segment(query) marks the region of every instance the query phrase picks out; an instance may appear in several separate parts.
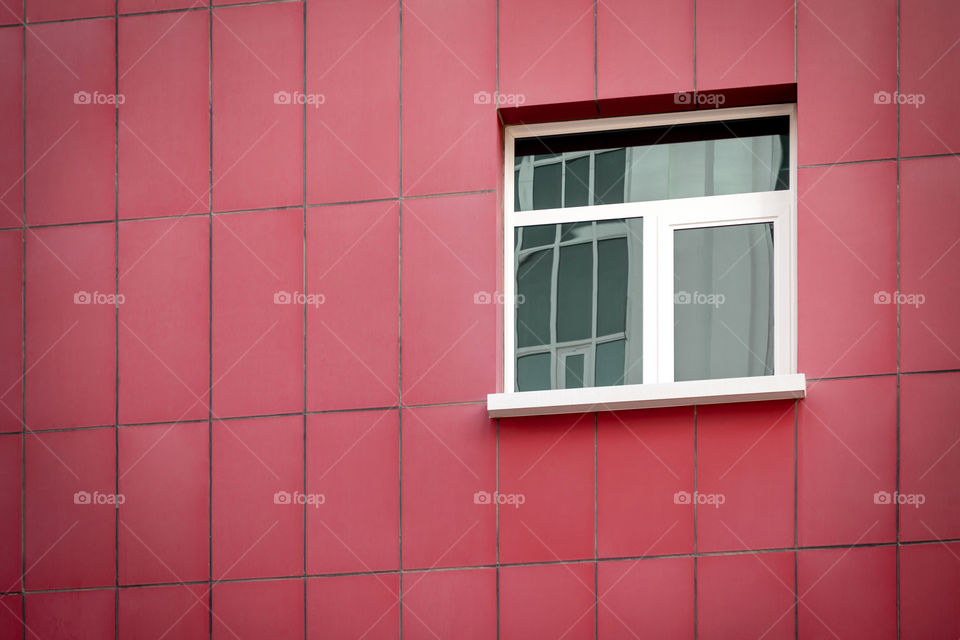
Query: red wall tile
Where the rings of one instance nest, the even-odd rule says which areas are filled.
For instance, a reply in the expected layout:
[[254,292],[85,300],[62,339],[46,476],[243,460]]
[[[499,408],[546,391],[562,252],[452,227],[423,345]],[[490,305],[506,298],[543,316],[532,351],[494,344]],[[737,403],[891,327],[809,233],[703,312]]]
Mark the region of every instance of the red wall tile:
[[794,2],[787,0],[700,0],[696,6],[696,44],[697,88],[701,90],[788,83],[794,82]]
[[944,373],[932,375],[910,375],[901,378],[900,459],[900,518],[901,540],[940,540],[960,537],[960,512],[956,508],[960,500],[960,448],[958,448],[957,417],[960,406],[957,390],[960,386],[960,373]]
[[653,0],[606,0],[597,4],[597,83],[598,97],[602,99],[689,91],[693,90],[694,58],[694,0],[666,3]]
[[19,431],[22,426],[23,327],[23,271],[22,267],[23,249],[23,233],[16,231],[0,232],[0,305],[6,312],[0,316],[0,381],[0,432]]
[[487,564],[496,562],[496,508],[490,503],[477,502],[477,491],[493,493],[496,489],[496,424],[486,416],[485,408],[481,404],[404,410],[401,415],[403,427],[402,539],[404,568],[427,568]]
[[131,427],[119,429],[119,490],[127,499],[119,510],[119,578],[121,584],[141,584],[205,580],[209,573],[209,425],[205,422]]
[[892,162],[801,169],[799,173],[798,238],[799,370],[811,378],[890,373],[896,371],[896,306],[884,302],[896,288],[896,165]]
[[[303,506],[293,503],[294,492],[303,493],[303,425],[301,416],[213,422],[213,488],[212,523],[213,578],[242,578],[299,575],[303,570]],[[290,493],[290,500],[283,495],[277,492]]]
[[697,636],[704,639],[738,637],[761,637],[775,639],[794,638],[794,553],[752,553],[752,554],[698,557],[697,600]]
[[937,543],[903,547],[901,551],[900,574],[901,638],[905,640],[950,639],[960,635],[960,619],[956,614],[956,604],[960,596],[960,544],[954,542],[949,544]]
[[578,640],[595,637],[595,565],[591,563],[504,567],[500,572],[500,637],[506,640],[517,638],[546,637],[567,638]]
[[326,638],[368,638],[372,640],[386,640],[398,638],[400,625],[399,574],[341,575],[327,578],[310,579],[306,580],[307,618],[307,637],[311,640]]
[[403,625],[403,638],[419,640],[454,637],[468,640],[497,639],[497,577],[494,569],[479,569],[405,574],[403,601],[404,608]]
[[303,227],[301,210],[284,210],[213,217],[213,383],[212,398],[215,417],[279,413],[303,410],[303,301],[298,304],[294,296],[303,290]]
[[896,378],[890,377],[815,382],[809,385],[807,398],[798,403],[798,538],[800,546],[813,546],[896,541],[895,507],[883,500],[882,492],[892,493],[895,489],[897,461]]
[[30,230],[26,242],[26,284],[28,292],[26,308],[26,324],[29,329],[26,338],[26,425],[32,429],[105,425],[114,423],[116,386],[115,345],[116,307],[107,296],[115,293],[115,227],[109,223]]
[[800,637],[806,638],[867,637],[879,639],[897,639],[897,572],[896,549],[892,547],[847,548],[799,551],[797,560],[798,590],[800,601],[798,628]]
[[125,222],[119,226],[119,290],[125,297],[119,313],[119,419],[122,424],[204,418],[208,417],[209,351],[209,221],[206,217],[171,220]]
[[278,92],[303,92],[303,25],[302,6],[297,2],[218,9],[213,12],[213,205],[215,212],[298,204],[302,202],[303,156],[303,105],[293,104],[293,95],[286,103]]
[[690,502],[677,501],[677,492],[693,493],[694,487],[694,412],[692,406],[675,409],[598,413],[597,508],[599,557],[619,557],[684,553],[692,553],[694,549],[694,510]]
[[897,34],[897,0],[865,1],[838,3],[827,0],[809,0],[798,5],[798,91],[799,163],[806,164],[888,158],[896,156],[897,108],[893,101],[882,102],[883,93],[892,94],[897,88],[897,53],[895,45]]
[[21,437],[17,435],[0,435],[0,538],[5,542],[0,549],[0,583],[5,591],[15,591],[21,588],[21,526],[22,517],[21,494],[22,488]]
[[119,177],[118,198],[120,218],[149,217],[209,211],[210,149],[208,49],[209,45],[209,16],[207,12],[186,12],[131,17],[120,20],[118,66],[120,92],[127,98],[119,109]]
[[[68,0],[26,0],[26,17],[28,22],[59,20],[114,15],[114,4],[109,0],[82,0],[78,2],[72,2]],[[8,0],[6,4],[14,4]]]
[[5,595],[0,597],[0,632],[5,637],[11,637],[13,638],[22,636],[23,632],[22,603],[22,596],[18,595]]
[[595,485],[594,442],[594,414],[583,414],[500,420],[500,492],[508,496],[516,494],[525,500],[517,506],[505,505],[500,507],[500,560],[505,563],[550,561],[592,558],[594,554],[594,489]]
[[[26,166],[32,168],[25,176],[28,224],[54,224],[115,219],[115,142],[116,138],[115,75],[115,25],[113,19],[54,23],[30,27],[26,37]],[[65,6],[82,6],[71,2]]]
[[229,583],[219,583],[213,586],[213,640],[224,640],[228,638],[274,638],[278,640],[304,639],[304,580],[284,580]]
[[4,5],[0,5],[0,24],[8,25],[9,24],[20,24],[23,20],[23,3],[5,3]]
[[587,0],[504,0],[499,7],[499,56],[500,92],[506,96],[523,96],[524,104],[544,104],[593,100],[595,96],[594,78],[595,60],[594,3]]
[[307,544],[307,574],[393,570],[399,569],[399,526],[399,420],[397,411],[361,411],[307,416],[307,494],[323,494],[325,501],[322,505],[309,505],[306,510]]
[[908,155],[955,153],[960,152],[960,129],[955,116],[960,104],[960,88],[955,81],[960,69],[960,50],[956,45],[960,6],[949,0],[923,0],[918,2],[903,3],[900,10],[900,45],[901,59],[900,90],[906,103],[900,106],[901,128],[901,154]]
[[147,12],[167,10],[187,8],[201,8],[206,7],[210,4],[205,0],[118,0],[118,10],[120,14],[140,12]]
[[960,222],[953,204],[960,195],[960,157],[905,160],[901,165],[901,291],[906,297],[901,298],[901,365],[904,371],[923,371],[960,368],[960,324],[956,320],[960,314],[960,283],[956,276],[960,266],[960,252],[957,248],[960,231]]
[[629,561],[598,562],[598,592],[599,604],[598,637],[629,637],[694,638],[694,558],[667,558]]
[[26,596],[26,624],[34,636],[46,640],[106,640],[115,636],[115,592],[111,590],[92,590],[90,591],[43,593],[30,594]]
[[[714,405],[697,407],[697,489],[706,503],[697,505],[697,534],[699,551],[713,551],[791,547],[794,539],[794,496],[795,492],[793,463],[794,445],[794,402],[784,401],[746,404]],[[715,495],[714,503],[707,502]]]
[[25,497],[26,589],[48,589],[108,586],[115,584],[115,543],[116,505],[108,501],[115,492],[115,433],[113,429],[94,429],[28,435],[26,441],[26,492]]
[[402,305],[401,312],[403,343],[402,384],[404,403],[411,404],[480,400],[495,390],[497,357],[490,345],[494,343],[499,312],[495,304],[476,304],[475,294],[496,291],[497,230],[495,197],[492,193],[405,201],[402,207]]
[[[0,227],[22,226],[23,222],[23,175],[25,168],[23,160],[23,47],[24,29],[12,28],[0,30],[0,87],[4,88],[0,96],[0,143],[5,151],[0,158]],[[7,21],[8,5],[0,5],[0,22]],[[16,9],[20,9],[20,3],[16,3]]]
[[118,637],[123,638],[139,638],[157,640],[164,637],[181,638],[185,640],[201,640],[209,637],[209,587],[205,585],[179,585],[173,586],[121,589],[119,593]]
[[361,204],[313,208],[307,210],[307,291],[323,296],[323,304],[307,305],[307,407],[309,411],[398,405],[399,332],[398,253],[399,218],[397,202],[377,202]]
[[498,188],[498,163],[501,153],[498,141],[499,126],[493,94],[496,89],[496,3],[451,3],[440,0],[412,0],[403,4],[403,195],[416,195]]
[[399,191],[399,10],[397,3],[386,0],[358,3],[341,0],[308,0],[307,5],[307,95],[322,95],[306,107],[307,139],[307,202],[314,203],[354,201],[397,196]]

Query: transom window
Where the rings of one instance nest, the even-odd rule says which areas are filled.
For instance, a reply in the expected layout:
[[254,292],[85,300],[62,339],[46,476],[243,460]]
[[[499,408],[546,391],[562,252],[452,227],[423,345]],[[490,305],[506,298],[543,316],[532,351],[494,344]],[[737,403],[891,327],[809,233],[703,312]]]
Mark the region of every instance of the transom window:
[[[504,393],[491,395],[490,414],[505,415],[601,408],[605,397],[611,398],[611,408],[653,405],[658,395],[676,397],[658,404],[684,404],[683,394],[693,390],[698,402],[712,389],[715,402],[739,395],[761,399],[780,394],[802,395],[805,384],[796,374],[795,212],[796,206],[795,117],[792,105],[510,127],[506,129],[504,297],[517,303],[504,308]],[[662,385],[730,380],[721,387]],[[526,392],[564,392],[528,397]],[[630,393],[642,399],[630,404]]]

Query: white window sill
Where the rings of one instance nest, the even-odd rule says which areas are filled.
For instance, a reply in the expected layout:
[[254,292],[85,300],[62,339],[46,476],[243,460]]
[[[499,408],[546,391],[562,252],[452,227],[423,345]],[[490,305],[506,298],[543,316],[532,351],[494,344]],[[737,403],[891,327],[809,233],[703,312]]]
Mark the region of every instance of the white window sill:
[[647,408],[802,398],[806,394],[805,374],[791,374],[725,379],[630,385],[489,394],[487,400],[489,417],[504,417],[637,409]]

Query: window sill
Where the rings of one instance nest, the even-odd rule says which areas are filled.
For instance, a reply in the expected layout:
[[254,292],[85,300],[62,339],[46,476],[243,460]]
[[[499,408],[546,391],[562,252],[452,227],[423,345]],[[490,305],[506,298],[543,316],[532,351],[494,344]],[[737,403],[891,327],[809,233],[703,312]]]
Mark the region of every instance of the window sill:
[[663,407],[803,398],[806,391],[805,374],[767,376],[601,387],[488,394],[487,402],[489,417],[507,417],[637,409]]

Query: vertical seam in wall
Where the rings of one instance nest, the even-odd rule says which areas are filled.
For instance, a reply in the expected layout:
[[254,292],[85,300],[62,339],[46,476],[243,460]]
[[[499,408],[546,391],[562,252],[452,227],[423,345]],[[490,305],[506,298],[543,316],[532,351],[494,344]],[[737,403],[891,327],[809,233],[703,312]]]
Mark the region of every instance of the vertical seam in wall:
[[[494,499],[496,516],[495,525],[495,549],[496,553],[495,582],[495,611],[496,639],[500,640],[501,634],[501,584],[500,527],[499,506]],[[500,0],[495,1],[495,92],[499,97],[500,87]],[[500,488],[500,418],[495,419],[496,430],[495,487],[499,495]],[[497,108],[499,123],[501,127],[501,134],[498,139],[502,149],[503,139],[503,128],[502,116]],[[499,207],[504,207],[502,188],[497,187],[501,194],[498,198]],[[501,363],[505,362],[506,354],[501,353]],[[501,217],[501,224],[505,224],[505,220]],[[502,277],[507,278],[506,273]]]
[[594,0],[594,107],[599,116],[598,98],[598,40],[599,36],[598,31],[598,0]]
[[[115,298],[114,307],[115,373],[114,426],[114,487],[115,496],[120,494],[119,483],[120,479],[119,468],[119,364],[119,300]],[[115,99],[114,112],[115,124],[114,227],[114,263],[115,294],[120,295],[119,252],[119,112],[120,106]],[[119,564],[120,560],[119,545],[119,526],[120,506],[118,502],[114,507],[115,541],[114,547],[115,563],[114,625],[115,638],[119,638]],[[119,96],[119,0],[114,0],[114,94]]]
[[[495,524],[495,533],[496,565],[495,569],[496,583],[495,587],[496,591],[495,609],[496,625],[496,637],[499,640],[500,636],[500,537],[500,521],[499,506],[498,502],[494,499],[496,517]],[[494,420],[496,427],[496,469],[495,484],[497,495],[500,493],[500,418]]]
[[[303,494],[307,495],[307,396],[307,306],[306,302],[307,284],[307,141],[307,102],[305,98],[302,110],[302,219],[303,226],[302,234],[302,290],[304,294],[303,317],[303,402],[302,431],[303,440],[302,447],[302,474]],[[302,582],[303,610],[303,638],[307,637],[308,622],[307,573],[307,504],[305,499],[302,511],[302,565],[304,578]],[[302,8],[302,90],[305,97],[307,93],[307,0],[301,0]]]
[[[899,496],[900,486],[901,453],[900,438],[901,387],[901,304],[897,302],[896,354],[895,443],[896,460],[895,471],[895,492]],[[901,124],[900,120],[901,108],[899,100],[897,100],[896,111],[896,290],[900,291],[901,281],[901,239],[900,228],[901,202],[900,198],[901,182],[901,146],[900,142]],[[898,504],[895,508],[896,556],[895,554],[896,570],[895,582],[896,594],[897,638],[900,639],[901,629],[901,563],[900,508]],[[898,97],[900,90],[901,58],[901,18],[900,14],[901,2],[896,0],[896,91]]]
[[698,567],[699,563],[698,548],[698,531],[697,502],[696,498],[698,487],[698,411],[699,407],[695,405],[693,408],[694,413],[693,418],[693,443],[694,447],[693,454],[693,519],[693,606],[693,612],[694,618],[693,622],[694,638],[698,638]]
[[798,469],[799,459],[798,436],[798,423],[799,401],[794,399],[794,511],[793,515],[794,519],[794,584],[793,588],[794,594],[794,615],[795,639],[799,640],[799,606],[800,602],[799,591],[798,559],[799,555],[798,534]]
[[[26,245],[27,229],[26,204],[27,198],[26,166],[27,160],[26,105],[27,79],[27,31],[25,25],[22,34],[21,50],[22,56],[21,96],[22,168],[24,176],[21,197],[21,338],[21,413],[20,417],[21,463],[21,502],[20,507],[21,531],[21,566],[19,590],[21,594],[21,618],[23,625],[21,640],[26,640],[27,629],[25,584],[26,562],[26,440],[28,429],[26,419],[26,389],[27,385],[26,352],[26,294],[27,266],[26,261],[27,249]],[[26,23],[26,0],[22,0],[22,13]]]
[[213,564],[214,560],[213,551],[213,460],[214,456],[213,435],[213,335],[214,310],[213,299],[214,292],[213,267],[214,253],[213,238],[214,234],[213,223],[213,133],[214,126],[213,117],[213,0],[209,0],[208,11],[208,134],[209,138],[208,175],[209,186],[208,191],[208,303],[208,384],[207,392],[208,419],[208,587],[207,591],[208,623],[208,637],[213,638]]
[[697,89],[697,0],[693,0],[693,90],[695,95]]
[[798,37],[799,33],[798,28],[798,0],[794,0],[794,82],[798,83]]
[[594,564],[594,608],[595,638],[599,638],[599,598],[598,575],[599,570],[598,539],[598,432],[599,414],[594,412]]
[[398,291],[397,305],[398,311],[398,334],[397,354],[398,360],[397,399],[398,448],[398,619],[398,633],[401,640],[403,636],[403,528],[403,438],[402,335],[402,274],[403,184],[403,110],[402,106],[403,94],[403,0],[398,1],[398,115],[398,191],[397,195],[398,235],[398,271],[397,275]]

